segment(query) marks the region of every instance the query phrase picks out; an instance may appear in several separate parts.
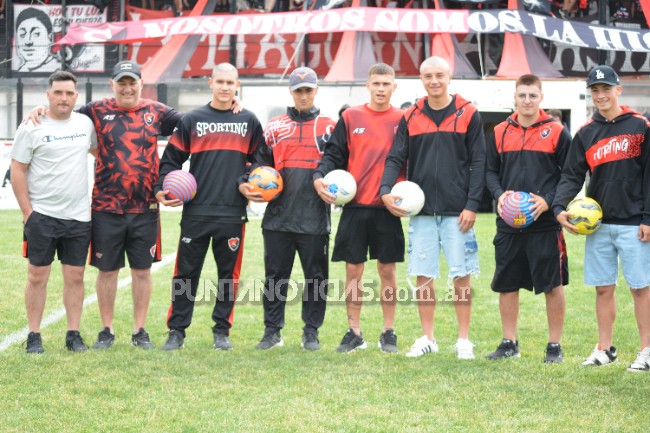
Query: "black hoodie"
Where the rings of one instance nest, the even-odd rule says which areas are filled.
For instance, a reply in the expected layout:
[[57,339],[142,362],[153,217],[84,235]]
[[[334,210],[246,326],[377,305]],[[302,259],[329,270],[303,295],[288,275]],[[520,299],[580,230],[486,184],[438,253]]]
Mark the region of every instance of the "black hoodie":
[[603,212],[603,223],[626,225],[650,225],[650,150],[648,146],[650,122],[640,114],[626,106],[621,106],[623,113],[609,122],[597,110],[590,120],[582,126],[573,139],[562,173],[553,204],[553,209],[555,216],[565,209],[568,204],[582,188],[586,171],[590,172],[591,176],[587,189],[587,195],[595,200],[601,205]]

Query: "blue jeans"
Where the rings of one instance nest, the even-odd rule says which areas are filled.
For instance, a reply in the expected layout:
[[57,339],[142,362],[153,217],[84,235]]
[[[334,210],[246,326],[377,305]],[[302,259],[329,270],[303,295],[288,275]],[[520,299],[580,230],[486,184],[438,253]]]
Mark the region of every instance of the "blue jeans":
[[412,275],[436,278],[440,277],[439,266],[440,251],[443,250],[449,270],[449,277],[452,279],[478,273],[479,269],[478,254],[478,246],[473,228],[464,233],[460,232],[456,216],[412,216],[409,223],[408,264],[408,274]]
[[620,261],[624,277],[630,289],[639,289],[647,287],[650,283],[650,243],[638,240],[638,226],[603,224],[596,232],[587,236],[585,246],[584,269],[584,284],[594,286],[604,286],[617,284],[618,276],[618,262]]

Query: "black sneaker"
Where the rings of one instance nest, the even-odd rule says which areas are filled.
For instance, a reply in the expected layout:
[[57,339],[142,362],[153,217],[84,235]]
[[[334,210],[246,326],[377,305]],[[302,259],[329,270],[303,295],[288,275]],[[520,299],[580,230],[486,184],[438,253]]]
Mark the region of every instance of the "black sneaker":
[[358,335],[355,334],[352,329],[348,329],[342,340],[340,344],[336,350],[341,353],[346,353],[355,351],[357,349],[366,349],[367,345],[364,339],[362,334]]
[[[283,347],[284,343],[281,337],[281,334],[279,330],[275,331],[266,329],[264,333],[263,337],[260,341],[256,346],[256,349],[261,350],[267,350],[271,349],[275,347]],[[215,349],[216,347],[216,333],[215,335]]]
[[306,350],[313,351],[320,350],[321,348],[316,332],[303,332],[302,338],[301,347]]
[[149,335],[144,328],[140,328],[138,332],[132,335],[132,345],[147,350],[151,349],[155,349],[155,345],[151,341]]
[[397,342],[397,337],[393,329],[389,329],[380,335],[380,340],[379,338],[378,346],[382,352],[387,353],[398,353]]
[[514,341],[507,339],[503,339],[497,349],[493,352],[487,355],[487,358],[493,360],[506,358],[511,357],[520,357],[519,346],[518,341]]
[[164,345],[159,350],[170,351],[177,350],[183,348],[184,344],[184,336],[183,332],[179,330],[171,329],[168,334],[168,338]]
[[233,346],[230,341],[228,336],[224,334],[216,333],[214,333],[214,349],[217,350],[232,350]]
[[66,336],[66,348],[73,352],[83,352],[88,350],[88,346],[85,345],[79,331],[67,331]]
[[106,349],[110,348],[113,344],[115,340],[115,335],[110,332],[110,328],[105,327],[98,333],[98,337],[96,343],[91,347],[94,349]]
[[35,353],[39,354],[44,353],[44,349],[42,343],[41,334],[39,333],[30,332],[27,337],[26,346],[26,353]]
[[546,348],[545,355],[545,363],[558,363],[563,362],[563,354],[561,346],[559,343],[548,343]]

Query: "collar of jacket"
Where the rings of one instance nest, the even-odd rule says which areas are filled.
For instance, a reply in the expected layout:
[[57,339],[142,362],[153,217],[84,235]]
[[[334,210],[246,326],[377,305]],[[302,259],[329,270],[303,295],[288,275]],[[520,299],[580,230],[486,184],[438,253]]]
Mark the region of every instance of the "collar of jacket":
[[287,113],[291,119],[297,122],[303,122],[307,121],[312,120],[317,117],[320,113],[320,109],[316,106],[312,106],[308,111],[302,112],[298,110],[294,107],[287,107]]

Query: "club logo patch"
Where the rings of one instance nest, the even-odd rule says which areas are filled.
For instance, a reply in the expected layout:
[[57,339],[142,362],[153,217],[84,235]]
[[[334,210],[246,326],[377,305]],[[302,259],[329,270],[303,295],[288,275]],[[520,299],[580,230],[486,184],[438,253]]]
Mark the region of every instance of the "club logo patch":
[[550,128],[543,128],[545,129],[541,130],[540,134],[542,138],[546,138],[550,135],[551,131]]
[[228,246],[231,250],[232,251],[237,251],[239,247],[240,243],[240,239],[239,237],[236,237],[228,239]]
[[95,255],[96,258],[101,259],[103,257],[103,253],[99,252],[96,252]]
[[154,114],[150,113],[145,113],[144,115],[144,119],[145,123],[149,126],[152,125],[155,119],[155,118]]
[[153,245],[150,249],[150,253],[152,258],[156,257],[155,256],[156,250],[156,245]]

